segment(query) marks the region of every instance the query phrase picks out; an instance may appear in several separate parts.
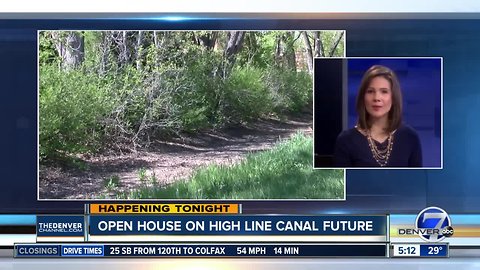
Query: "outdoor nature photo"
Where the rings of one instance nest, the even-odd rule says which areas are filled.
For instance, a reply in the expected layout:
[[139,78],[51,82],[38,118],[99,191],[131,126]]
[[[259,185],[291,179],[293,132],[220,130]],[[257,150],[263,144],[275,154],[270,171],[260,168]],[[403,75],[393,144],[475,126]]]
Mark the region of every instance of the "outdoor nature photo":
[[313,114],[313,58],[318,57],[345,57],[345,31],[132,31],[38,31],[39,105],[39,172],[38,189],[39,199],[248,199],[292,199],[345,200],[344,169],[313,169],[313,140],[312,136]]

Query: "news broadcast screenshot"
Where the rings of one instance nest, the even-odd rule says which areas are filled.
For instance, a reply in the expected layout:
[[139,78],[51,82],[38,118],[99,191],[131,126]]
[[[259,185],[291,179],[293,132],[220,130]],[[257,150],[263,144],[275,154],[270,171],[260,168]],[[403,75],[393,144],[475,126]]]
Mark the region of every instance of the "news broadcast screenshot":
[[0,131],[2,184],[0,190],[0,269],[268,269],[480,269],[480,76],[480,5],[470,0],[438,6],[409,2],[411,6],[366,7],[359,2],[316,4],[302,0],[297,3],[212,4],[199,1],[167,6],[147,4],[101,3],[75,7],[49,5],[34,13],[29,5],[14,4],[0,8]]

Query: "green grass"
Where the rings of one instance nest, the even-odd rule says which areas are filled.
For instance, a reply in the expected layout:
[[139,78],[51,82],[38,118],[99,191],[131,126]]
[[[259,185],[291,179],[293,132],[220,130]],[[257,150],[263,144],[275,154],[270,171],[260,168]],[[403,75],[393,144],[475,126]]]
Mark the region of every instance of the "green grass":
[[114,176],[109,177],[105,179],[104,180],[104,184],[108,191],[109,190],[113,190],[117,187],[119,186],[120,180],[119,176],[118,175],[114,175]]
[[143,187],[128,194],[122,194],[118,197],[127,198],[136,198],[145,199],[149,198],[166,199],[344,199],[344,184],[343,170],[339,169],[321,170],[312,170],[313,139],[298,133],[290,139],[282,142],[273,149],[259,153],[248,155],[246,159],[240,163],[232,166],[213,165],[197,170],[191,178],[176,183],[166,187],[160,187],[156,185]]

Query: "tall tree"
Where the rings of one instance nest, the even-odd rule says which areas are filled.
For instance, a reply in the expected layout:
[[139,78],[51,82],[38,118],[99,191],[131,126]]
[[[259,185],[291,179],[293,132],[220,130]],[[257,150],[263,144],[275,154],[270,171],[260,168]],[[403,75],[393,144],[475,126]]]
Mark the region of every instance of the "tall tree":
[[201,45],[210,50],[214,49],[216,43],[219,35],[219,31],[200,31],[197,35],[196,32],[193,32],[194,36],[194,38],[197,44]]
[[110,63],[109,63],[111,51],[111,47],[113,42],[113,33],[110,31],[102,31],[101,34],[100,42],[99,46],[100,60],[99,73],[101,74],[105,74],[108,70]]
[[234,55],[242,48],[245,35],[245,31],[229,31],[227,35],[227,44],[225,50],[225,54],[226,56],[230,61],[234,61]]
[[136,63],[136,68],[137,70],[141,70],[142,68],[142,62],[143,44],[143,40],[144,32],[142,31],[138,31],[137,38],[136,47],[135,45]]
[[68,31],[64,32],[52,32],[52,36],[57,51],[62,60],[61,64],[63,68],[68,69],[76,68],[81,65],[84,59],[84,36],[80,32],[72,31]]
[[305,53],[307,60],[307,64],[309,73],[313,73],[313,52],[312,48],[308,35],[306,31],[302,31],[301,33],[304,43],[305,49]]
[[295,47],[294,45],[296,40],[294,36],[294,32],[289,32],[281,31],[276,35],[275,59],[276,63],[280,66],[284,66],[291,70],[296,70],[296,64]]
[[259,64],[257,56],[260,49],[257,38],[258,33],[254,31],[250,31],[246,33],[244,44],[245,42],[244,49],[245,53],[246,51],[246,62],[250,64]]
[[340,31],[336,36],[336,38],[332,47],[331,48],[329,55],[330,57],[334,56],[336,50],[338,46],[342,40],[344,35],[344,31]]
[[227,34],[227,40],[224,52],[225,62],[221,65],[223,66],[221,70],[223,70],[223,78],[226,78],[230,72],[234,65],[236,60],[236,55],[241,49],[243,45],[245,35],[245,31],[229,31]]
[[153,40],[155,57],[154,58],[154,65],[155,67],[159,67],[161,63],[161,55],[160,51],[162,47],[163,48],[166,42],[166,39],[168,39],[169,32],[153,31]]
[[295,41],[294,32],[292,31],[288,31],[284,33],[285,52],[284,54],[288,68],[292,70],[296,70],[296,66],[295,45]]
[[116,33],[114,40],[117,46],[118,50],[118,62],[119,66],[123,66],[129,63],[130,57],[130,52],[128,48],[128,44],[127,31],[120,31]]
[[314,43],[315,53],[315,57],[324,57],[325,55],[325,51],[323,43],[321,37],[321,32],[319,31],[314,31],[313,33]]

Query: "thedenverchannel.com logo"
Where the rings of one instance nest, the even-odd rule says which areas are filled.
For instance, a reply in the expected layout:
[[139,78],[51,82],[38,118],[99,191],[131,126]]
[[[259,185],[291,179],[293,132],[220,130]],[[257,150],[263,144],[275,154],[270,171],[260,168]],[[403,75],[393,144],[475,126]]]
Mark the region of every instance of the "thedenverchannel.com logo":
[[424,209],[417,215],[415,223],[415,229],[398,229],[398,235],[417,235],[424,240],[428,242],[437,242],[441,241],[447,237],[451,237],[454,233],[454,230],[449,216],[446,211],[438,207],[429,207]]

